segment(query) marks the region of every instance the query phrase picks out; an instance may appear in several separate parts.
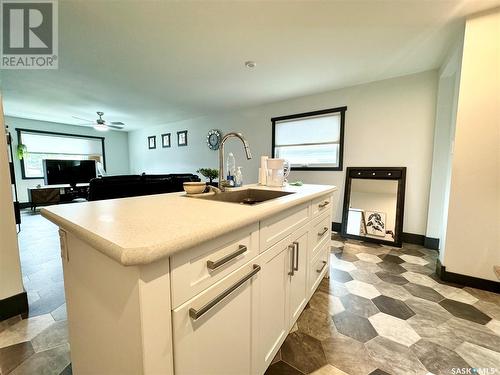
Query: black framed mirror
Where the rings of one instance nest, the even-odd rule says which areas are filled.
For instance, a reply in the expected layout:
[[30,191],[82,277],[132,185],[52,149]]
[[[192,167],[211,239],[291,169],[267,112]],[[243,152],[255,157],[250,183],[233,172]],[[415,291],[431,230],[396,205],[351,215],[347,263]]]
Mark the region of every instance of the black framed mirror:
[[346,173],[345,191],[344,198],[341,233],[343,237],[401,247],[404,211],[406,172],[406,167],[348,167]]

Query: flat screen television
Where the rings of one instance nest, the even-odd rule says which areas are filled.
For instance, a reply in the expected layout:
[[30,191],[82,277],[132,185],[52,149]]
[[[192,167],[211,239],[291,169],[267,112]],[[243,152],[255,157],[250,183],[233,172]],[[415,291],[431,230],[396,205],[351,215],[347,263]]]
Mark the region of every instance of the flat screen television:
[[97,177],[96,164],[94,160],[49,160],[47,158],[44,162],[44,176],[45,184],[48,185],[69,184],[70,186],[74,186],[79,183],[89,183],[90,180]]

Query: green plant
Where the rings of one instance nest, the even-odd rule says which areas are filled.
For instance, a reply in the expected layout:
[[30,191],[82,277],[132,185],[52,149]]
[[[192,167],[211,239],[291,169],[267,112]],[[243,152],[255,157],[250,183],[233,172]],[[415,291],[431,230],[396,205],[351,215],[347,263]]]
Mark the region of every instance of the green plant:
[[208,178],[210,183],[212,183],[214,179],[217,179],[219,174],[217,169],[209,168],[201,168],[197,170],[197,174],[198,173],[202,174],[205,178]]
[[18,144],[17,149],[17,156],[19,160],[22,160],[26,155],[28,151],[27,148],[27,146],[23,144]]

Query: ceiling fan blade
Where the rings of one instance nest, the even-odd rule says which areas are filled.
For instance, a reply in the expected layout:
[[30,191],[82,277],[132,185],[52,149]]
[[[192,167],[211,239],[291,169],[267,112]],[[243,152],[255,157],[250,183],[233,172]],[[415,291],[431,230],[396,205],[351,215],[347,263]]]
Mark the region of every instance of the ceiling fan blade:
[[118,129],[122,129],[124,128],[124,124],[122,125],[114,125],[114,123],[110,124],[105,126],[108,126],[109,128]]
[[122,122],[110,122],[111,125],[116,125],[121,126],[126,125]]
[[88,123],[95,123],[95,120],[91,120],[82,118],[76,116],[72,116],[72,118],[79,120],[84,121]]

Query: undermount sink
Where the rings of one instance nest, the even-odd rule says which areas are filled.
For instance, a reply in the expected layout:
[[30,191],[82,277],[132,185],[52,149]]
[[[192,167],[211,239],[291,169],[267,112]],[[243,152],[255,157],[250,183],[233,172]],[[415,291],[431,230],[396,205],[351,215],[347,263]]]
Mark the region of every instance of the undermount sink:
[[195,198],[217,201],[250,205],[253,205],[288,195],[293,194],[293,192],[288,192],[272,190],[254,189],[249,188],[245,189],[231,191],[227,191],[211,195],[202,195]]

